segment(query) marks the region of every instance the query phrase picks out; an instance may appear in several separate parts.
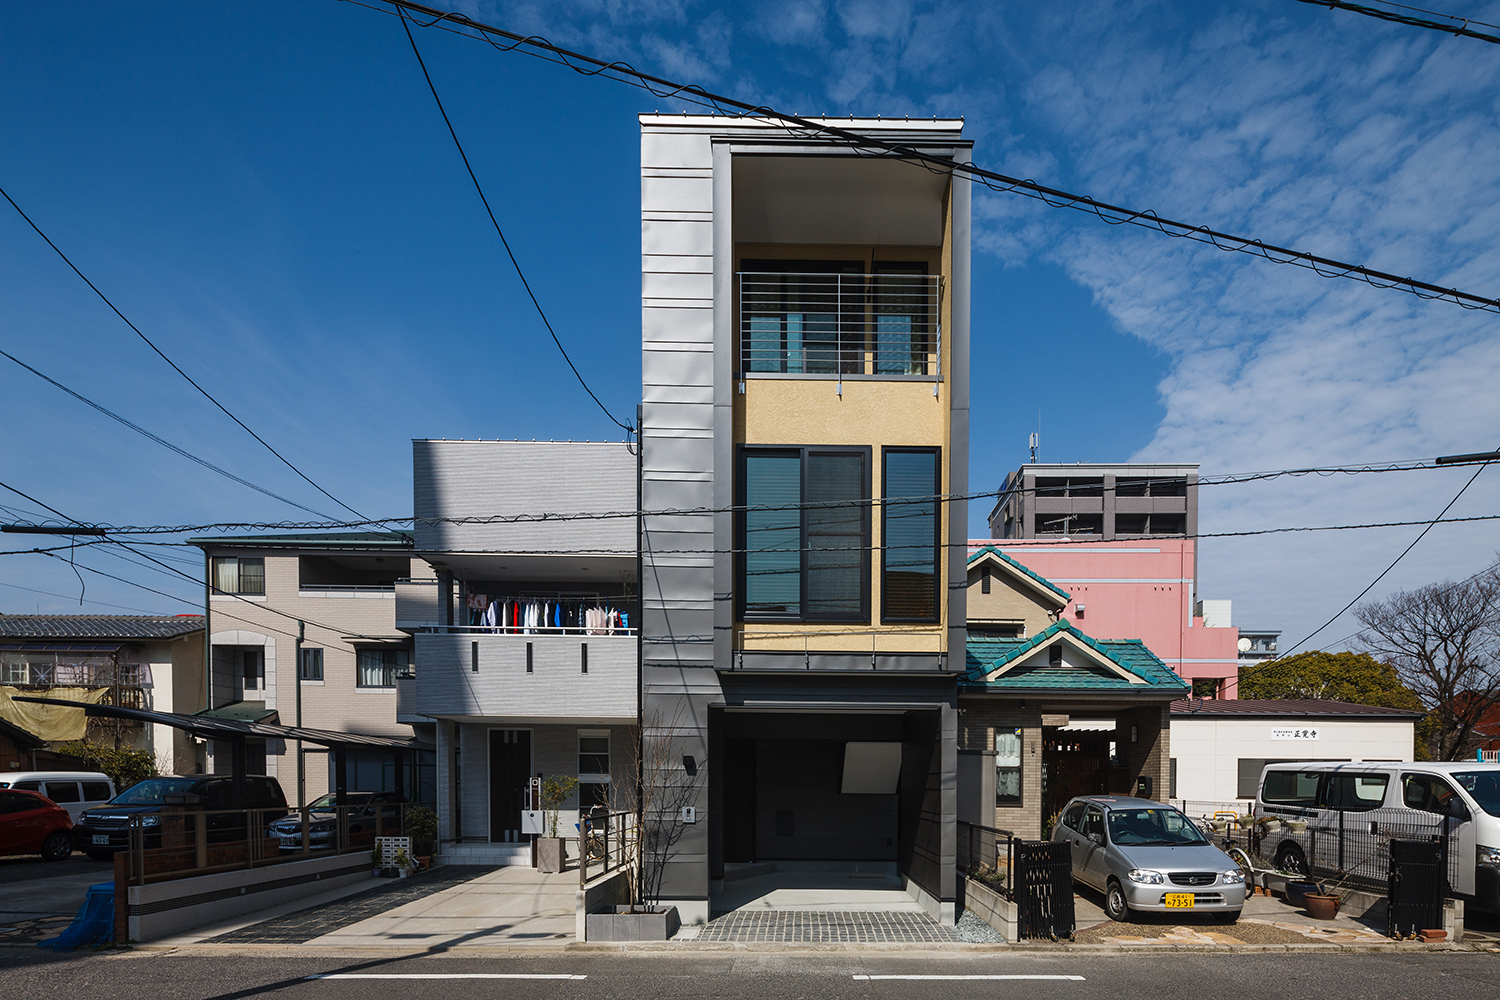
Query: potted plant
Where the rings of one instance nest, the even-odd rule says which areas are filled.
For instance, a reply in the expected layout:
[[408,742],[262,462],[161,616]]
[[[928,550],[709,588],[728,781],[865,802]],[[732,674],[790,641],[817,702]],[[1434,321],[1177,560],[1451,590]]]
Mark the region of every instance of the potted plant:
[[575,790],[578,784],[577,779],[569,776],[550,775],[541,784],[540,802],[547,830],[547,836],[539,837],[537,843],[537,868],[544,873],[554,873],[563,871],[565,860],[563,841],[558,835],[559,811],[561,806]]
[[414,806],[408,810],[406,820],[406,831],[412,842],[412,853],[423,869],[429,869],[436,846],[437,834],[437,816],[432,810],[424,806]]
[[1304,897],[1306,910],[1311,917],[1322,920],[1334,919],[1337,915],[1342,899],[1338,896],[1324,893],[1320,891],[1307,893]]
[[404,878],[408,877],[414,864],[407,852],[404,848],[398,850],[395,859],[396,870],[399,878]]
[[1291,833],[1296,834],[1305,834],[1307,831],[1307,820],[1288,820],[1288,826]]

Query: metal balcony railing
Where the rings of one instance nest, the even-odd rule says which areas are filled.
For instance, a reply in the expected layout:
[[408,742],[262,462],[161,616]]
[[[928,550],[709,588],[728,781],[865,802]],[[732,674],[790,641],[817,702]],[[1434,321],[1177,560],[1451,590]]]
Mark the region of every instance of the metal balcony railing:
[[740,370],[743,376],[794,376],[941,380],[940,275],[739,272],[738,279],[740,322]]

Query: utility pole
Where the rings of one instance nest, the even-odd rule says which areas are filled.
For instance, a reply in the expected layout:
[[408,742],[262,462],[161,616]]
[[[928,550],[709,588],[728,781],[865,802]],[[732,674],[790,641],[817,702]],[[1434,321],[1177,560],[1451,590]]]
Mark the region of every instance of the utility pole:
[[[295,695],[295,723],[299,730],[302,726],[302,695],[301,688],[302,676],[303,643],[305,638],[305,621],[298,619],[298,633],[295,645],[294,667]],[[302,741],[298,739],[296,743],[297,775],[297,802],[299,807],[306,806],[305,785],[305,761]]]

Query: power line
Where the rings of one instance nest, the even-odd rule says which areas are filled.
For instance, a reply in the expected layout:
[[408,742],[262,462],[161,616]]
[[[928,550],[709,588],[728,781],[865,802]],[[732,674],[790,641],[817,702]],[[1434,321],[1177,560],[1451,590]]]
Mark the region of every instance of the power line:
[[[1328,525],[1286,526],[1238,531],[1167,534],[1145,534],[1117,537],[1114,541],[1135,543],[1263,536],[1267,535],[1356,530],[1482,522],[1500,520],[1500,514],[1430,520],[1371,522]],[[673,549],[651,548],[645,551],[655,555],[688,554],[784,554],[804,552],[854,552],[920,550],[932,550],[931,542],[894,545],[868,545],[707,548]],[[582,549],[575,547],[564,549],[467,549],[465,553],[475,555],[540,556],[634,556],[637,550],[633,548],[614,549],[593,547]],[[1032,545],[1096,545],[1103,541],[1100,536],[1044,536],[1025,539],[986,539],[984,544],[1020,550]],[[72,546],[0,551],[0,555],[48,554],[66,550]],[[117,539],[102,539],[78,545],[117,545],[135,551]],[[941,548],[964,547],[939,542]],[[787,530],[778,527],[763,530]],[[134,540],[132,544],[149,544]]]
[[[63,599],[70,601],[75,599],[70,595],[65,595],[43,590],[23,586],[0,581],[0,586]],[[154,613],[147,610],[88,599],[84,599],[81,603],[85,603],[95,605],[129,611],[133,611],[149,615]]]
[[1500,36],[1477,32],[1468,27],[1471,23],[1494,28],[1500,27],[1473,19],[1430,11],[1401,4],[1391,3],[1387,6],[1446,19],[1457,24],[1447,24],[1424,18],[1340,0],[1295,0],[1299,2],[1334,9],[1346,10],[1385,21],[1436,30],[1446,34],[1469,37],[1493,43],[1500,44]]
[[[106,527],[111,534],[179,534],[219,530],[279,530],[283,531],[369,528],[401,524],[437,525],[442,524],[465,525],[608,520],[700,514],[757,512],[809,509],[891,506],[1007,498],[1020,495],[1046,494],[1053,488],[1044,486],[893,499],[872,498],[868,499],[781,504],[710,506],[646,510],[626,509],[607,511],[549,512],[437,517],[404,516],[357,521],[287,522],[224,522],[190,525],[114,526]],[[1442,467],[1414,461],[1354,466],[1303,468],[1199,477],[1198,486],[1230,485],[1316,475],[1322,477],[1408,471],[1436,471]]]
[[332,501],[359,517],[365,516],[330,493],[311,479],[229,410],[166,355],[129,319],[112,302],[71,260],[21,208],[4,189],[0,187],[0,195],[6,199],[28,224],[119,318],[128,326],[162,359],[222,412],[253,437],[292,471]]
[[634,428],[618,420],[602,402],[587,383],[566,351],[531,287],[493,211],[439,95],[411,32],[405,12],[398,9],[404,30],[437,106],[468,173],[512,265],[536,311],[565,361],[585,391],[607,417],[629,435],[634,433]]
[[253,490],[309,513],[323,517],[328,516],[321,512],[305,506],[244,479],[177,446],[62,384],[0,348],[0,354],[62,391],[121,424],[187,459]]
[[[780,121],[790,134],[832,136],[856,153],[871,148],[937,172],[963,174],[994,191],[1031,197],[1053,208],[1066,208],[1091,213],[1110,225],[1136,225],[1172,237],[1204,242],[1227,252],[1238,252],[1314,271],[1321,276],[1348,278],[1382,288],[1395,288],[1423,298],[1449,300],[1466,309],[1500,313],[1500,298],[1488,297],[1212,229],[1170,219],[1150,210],[1135,210],[978,167],[971,162],[959,162],[907,145],[837,127],[826,121],[806,119],[712,93],[698,86],[682,84],[642,72],[623,62],[608,62],[557,46],[537,36],[526,37],[476,21],[460,13],[447,12],[404,0],[381,0],[406,21],[406,10],[432,18],[423,27],[435,26],[488,43],[498,51],[508,52],[527,47],[526,54],[565,66],[585,76],[598,76],[643,89],[657,96],[703,107],[724,115]],[[343,0],[382,13],[392,13],[363,0]],[[448,22],[479,33],[448,27]]]
[[1290,654],[1326,629],[1374,588],[1425,536],[1436,523],[1443,523],[1443,517],[1456,503],[1484,470],[1488,462],[1479,465],[1471,477],[1435,518],[1429,521],[1413,541],[1352,600],[1333,616],[1311,633],[1283,653],[1279,653],[1277,659]]

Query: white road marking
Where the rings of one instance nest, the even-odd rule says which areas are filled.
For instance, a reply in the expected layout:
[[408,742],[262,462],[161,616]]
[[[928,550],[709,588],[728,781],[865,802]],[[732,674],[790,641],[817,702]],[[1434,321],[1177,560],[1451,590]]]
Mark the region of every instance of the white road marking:
[[320,974],[305,976],[305,980],[337,979],[342,980],[464,980],[468,979],[533,980],[586,980],[588,975],[570,974],[516,974],[456,973],[442,974],[438,973],[424,974]]
[[1024,974],[1010,975],[942,975],[938,974],[928,975],[865,975],[855,974],[852,978],[857,981],[886,980],[938,980],[943,981],[966,980],[993,981],[1030,980],[1085,981],[1085,977],[1077,975],[1028,975]]

